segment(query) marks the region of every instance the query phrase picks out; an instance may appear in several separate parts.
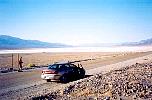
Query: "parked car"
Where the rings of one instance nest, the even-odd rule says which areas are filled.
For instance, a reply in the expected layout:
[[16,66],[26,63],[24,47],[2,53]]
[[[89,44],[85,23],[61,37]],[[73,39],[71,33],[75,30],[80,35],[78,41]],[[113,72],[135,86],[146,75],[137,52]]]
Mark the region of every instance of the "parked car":
[[84,77],[85,75],[85,69],[81,66],[83,65],[79,64],[78,65],[77,67],[74,63],[68,62],[59,62],[61,63],[56,63],[52,65],[49,65],[48,68],[42,71],[41,78],[46,80],[47,82],[50,81],[55,81],[53,80],[58,81],[60,81],[65,83],[70,81],[73,80],[79,79]]

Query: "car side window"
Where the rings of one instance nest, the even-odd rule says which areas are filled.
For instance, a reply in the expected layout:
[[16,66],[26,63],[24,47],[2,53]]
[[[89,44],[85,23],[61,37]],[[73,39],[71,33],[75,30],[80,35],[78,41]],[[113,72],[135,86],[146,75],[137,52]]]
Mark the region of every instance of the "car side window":
[[60,66],[59,64],[59,69],[62,70],[67,70],[68,66],[65,64],[61,64]]
[[74,64],[70,64],[70,67],[75,67],[75,65]]
[[74,71],[75,65],[74,64],[70,64],[70,68],[73,72]]
[[61,69],[65,66],[62,65],[58,65],[58,69]]
[[66,64],[65,67],[67,70],[70,68],[68,64]]

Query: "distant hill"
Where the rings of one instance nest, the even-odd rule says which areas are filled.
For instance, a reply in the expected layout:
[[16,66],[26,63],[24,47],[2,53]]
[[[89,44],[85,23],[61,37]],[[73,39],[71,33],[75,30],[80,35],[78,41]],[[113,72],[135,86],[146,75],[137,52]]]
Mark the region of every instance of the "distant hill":
[[0,49],[12,49],[27,48],[55,48],[64,47],[68,47],[68,45],[66,45],[58,43],[52,43],[44,42],[36,40],[26,40],[10,36],[4,35],[0,35]]
[[102,47],[115,46],[143,46],[152,45],[152,37],[151,39],[143,40],[142,40],[138,42],[132,42],[118,43],[91,43],[79,45],[81,47]]
[[130,42],[121,44],[121,45],[126,46],[139,46],[152,45],[152,38],[146,40],[142,40],[138,42]]

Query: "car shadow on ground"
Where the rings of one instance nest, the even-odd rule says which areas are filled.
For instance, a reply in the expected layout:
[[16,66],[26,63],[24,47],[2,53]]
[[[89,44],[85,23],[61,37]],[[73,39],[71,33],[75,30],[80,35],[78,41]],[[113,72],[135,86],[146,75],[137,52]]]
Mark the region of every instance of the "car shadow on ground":
[[85,75],[85,77],[83,78],[85,78],[93,76],[94,75]]
[[65,83],[58,81],[56,82],[58,83],[63,83],[64,84],[76,81],[78,80],[87,78],[92,76],[94,75],[86,75],[82,78],[73,79],[69,80],[70,81]]
[[75,81],[86,78],[93,76],[94,75],[86,75],[82,78],[79,78],[74,80],[68,81],[71,82]]

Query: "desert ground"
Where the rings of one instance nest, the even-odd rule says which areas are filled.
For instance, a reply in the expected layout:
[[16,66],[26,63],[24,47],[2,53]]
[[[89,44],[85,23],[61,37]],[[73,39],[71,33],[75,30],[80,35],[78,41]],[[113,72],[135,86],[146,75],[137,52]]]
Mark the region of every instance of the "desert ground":
[[[96,64],[100,63],[100,67],[102,65],[114,63],[129,59],[138,57],[146,55],[152,52],[150,52],[150,51],[148,52],[77,52],[55,53],[19,53],[21,54],[14,53],[13,56],[13,68],[18,69],[18,55],[23,58],[23,64],[24,68],[26,67],[30,67],[27,65],[31,64],[35,64],[37,66],[44,66],[52,64],[56,62],[69,61],[74,61],[85,60],[90,59],[92,61],[85,61],[81,62],[86,68],[89,67],[91,67],[91,63],[96,63]],[[12,68],[12,54],[0,54],[0,68]],[[88,65],[89,63],[89,66],[85,66],[86,64]]]
[[[45,66],[51,64],[55,62],[64,61],[81,61],[81,63],[86,70],[86,74],[91,76],[91,77],[95,75],[100,73],[104,74],[108,73],[113,70],[118,69],[136,64],[137,62],[139,63],[143,63],[148,62],[148,63],[152,62],[152,51],[147,51],[149,52],[76,52],[56,53],[41,53],[19,54],[19,55],[23,57],[24,67],[28,67],[28,64],[34,64],[37,66]],[[61,91],[72,84],[75,84],[75,82],[72,82],[65,84],[53,82],[46,83],[45,81],[40,78],[41,72],[43,68],[36,68],[38,69],[27,70],[23,70],[23,72],[19,72],[1,73],[0,76],[0,96],[3,100],[10,99],[15,99],[13,100],[20,99],[25,99],[40,98],[44,96],[46,100],[47,98],[49,93],[55,93],[51,91],[58,91],[63,92]],[[11,60],[11,54],[1,54],[0,57],[0,63],[1,69],[6,68],[10,68],[12,67]],[[18,66],[17,62],[18,54],[13,54],[14,55],[13,64],[13,68],[18,69]],[[89,77],[84,79],[84,80],[88,80],[90,78]],[[70,91],[70,95],[74,95],[72,94],[76,92],[71,93]],[[60,98],[55,95],[57,98],[62,99]],[[83,89],[80,88],[81,92]],[[64,94],[60,97],[65,96]],[[50,97],[54,95],[52,95],[48,98],[52,98]],[[81,79],[82,81],[83,83],[83,79]],[[86,82],[84,81],[84,83],[88,83]],[[74,99],[76,98],[72,98],[70,99]]]

